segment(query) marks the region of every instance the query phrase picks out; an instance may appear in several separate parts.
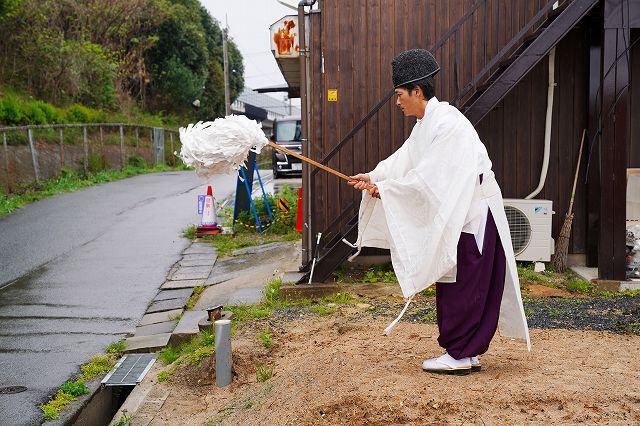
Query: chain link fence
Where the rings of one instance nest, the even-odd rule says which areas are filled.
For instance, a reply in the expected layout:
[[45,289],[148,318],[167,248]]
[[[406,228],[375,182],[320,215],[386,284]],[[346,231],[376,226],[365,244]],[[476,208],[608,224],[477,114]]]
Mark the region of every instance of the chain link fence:
[[146,164],[175,166],[181,163],[179,158],[172,153],[180,150],[178,133],[174,130],[149,126],[118,123],[98,123],[96,124],[75,124],[35,125],[15,127],[0,127],[0,137],[2,141],[2,162],[0,166],[0,187],[11,193],[20,185],[57,177],[63,169],[81,170],[87,173],[116,168],[123,169],[130,163],[138,166],[143,160]]

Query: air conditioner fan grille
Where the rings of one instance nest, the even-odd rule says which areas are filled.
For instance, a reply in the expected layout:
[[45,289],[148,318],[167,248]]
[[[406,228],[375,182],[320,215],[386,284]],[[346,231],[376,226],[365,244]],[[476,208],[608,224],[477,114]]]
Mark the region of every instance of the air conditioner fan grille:
[[519,255],[528,246],[531,236],[531,229],[529,220],[525,214],[520,210],[511,206],[505,206],[505,212],[510,230],[514,254]]

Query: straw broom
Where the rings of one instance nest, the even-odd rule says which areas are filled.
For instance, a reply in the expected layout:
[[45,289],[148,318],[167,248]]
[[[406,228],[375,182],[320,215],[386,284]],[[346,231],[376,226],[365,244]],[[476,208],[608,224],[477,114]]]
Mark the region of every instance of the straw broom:
[[576,188],[577,180],[579,173],[581,159],[582,149],[586,133],[586,128],[583,132],[580,146],[578,159],[573,183],[573,187],[568,211],[565,217],[565,220],[556,243],[555,252],[552,263],[558,272],[565,272],[567,264],[567,260],[569,243],[573,218],[573,206]]

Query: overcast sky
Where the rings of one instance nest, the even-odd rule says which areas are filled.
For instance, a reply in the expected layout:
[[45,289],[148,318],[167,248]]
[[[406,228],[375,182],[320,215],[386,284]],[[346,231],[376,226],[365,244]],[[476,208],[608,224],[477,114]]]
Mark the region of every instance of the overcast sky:
[[[270,39],[269,26],[284,16],[298,13],[294,10],[286,7],[274,0],[200,0],[213,17],[217,19],[222,27],[228,22],[229,34],[241,51],[244,61],[245,86],[252,89],[268,86],[284,85],[285,81],[277,65],[270,48]],[[284,93],[271,93],[270,95],[281,100],[284,98]],[[297,5],[298,1],[286,0],[288,3]]]

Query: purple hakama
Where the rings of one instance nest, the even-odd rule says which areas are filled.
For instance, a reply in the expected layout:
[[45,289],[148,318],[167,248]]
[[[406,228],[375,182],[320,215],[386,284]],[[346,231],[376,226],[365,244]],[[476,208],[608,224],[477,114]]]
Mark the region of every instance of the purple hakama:
[[462,232],[457,247],[457,281],[453,283],[436,283],[437,321],[440,335],[437,342],[454,358],[458,359],[480,355],[486,352],[497,328],[500,308],[504,288],[506,261],[504,252],[493,217],[488,211],[482,254],[480,254],[474,235]]

